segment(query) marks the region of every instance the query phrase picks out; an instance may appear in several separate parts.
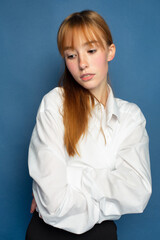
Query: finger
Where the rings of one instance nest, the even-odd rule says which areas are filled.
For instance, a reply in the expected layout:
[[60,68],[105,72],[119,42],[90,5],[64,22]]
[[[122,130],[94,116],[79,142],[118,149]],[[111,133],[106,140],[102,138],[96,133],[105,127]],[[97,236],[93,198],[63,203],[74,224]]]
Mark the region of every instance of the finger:
[[30,213],[33,213],[35,210],[37,206],[37,205],[34,198],[33,199],[31,205]]

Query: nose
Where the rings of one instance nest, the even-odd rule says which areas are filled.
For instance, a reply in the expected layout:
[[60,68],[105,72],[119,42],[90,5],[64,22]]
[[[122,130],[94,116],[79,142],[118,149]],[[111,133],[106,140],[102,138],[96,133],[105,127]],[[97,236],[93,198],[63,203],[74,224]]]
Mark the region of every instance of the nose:
[[88,67],[88,62],[86,56],[82,55],[80,56],[79,54],[79,66],[80,70],[83,70]]

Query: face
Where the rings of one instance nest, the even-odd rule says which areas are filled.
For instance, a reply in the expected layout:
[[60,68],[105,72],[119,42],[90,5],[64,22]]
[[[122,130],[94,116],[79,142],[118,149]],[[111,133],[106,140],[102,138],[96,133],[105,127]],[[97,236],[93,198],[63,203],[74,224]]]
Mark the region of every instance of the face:
[[75,39],[74,40],[74,49],[71,48],[69,43],[66,43],[66,47],[64,51],[64,56],[66,64],[67,67],[73,77],[77,83],[78,83],[83,87],[87,89],[91,92],[96,96],[98,97],[107,87],[107,80],[108,64],[110,52],[110,50],[104,41],[104,48],[98,44],[97,40],[91,41],[87,41],[86,38],[81,35]]

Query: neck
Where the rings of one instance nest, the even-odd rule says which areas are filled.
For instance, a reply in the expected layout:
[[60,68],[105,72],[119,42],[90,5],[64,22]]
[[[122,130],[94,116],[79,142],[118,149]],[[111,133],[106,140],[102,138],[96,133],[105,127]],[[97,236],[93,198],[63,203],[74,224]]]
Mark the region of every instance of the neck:
[[105,108],[107,100],[108,96],[108,93],[109,91],[107,83],[106,82],[105,86],[102,86],[101,89],[96,90],[92,89],[94,90],[90,90],[90,91],[98,101],[99,103],[100,101],[101,105],[102,103]]

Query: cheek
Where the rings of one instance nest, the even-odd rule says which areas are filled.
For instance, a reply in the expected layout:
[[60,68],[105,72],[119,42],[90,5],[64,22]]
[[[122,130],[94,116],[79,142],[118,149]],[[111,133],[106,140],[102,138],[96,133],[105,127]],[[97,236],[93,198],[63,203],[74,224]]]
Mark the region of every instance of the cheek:
[[100,54],[94,61],[94,65],[101,71],[105,73],[107,70],[108,72],[108,64],[106,54]]
[[68,63],[66,60],[66,65],[71,74],[74,75],[76,73],[77,69],[76,68],[76,64],[72,62],[68,61]]

